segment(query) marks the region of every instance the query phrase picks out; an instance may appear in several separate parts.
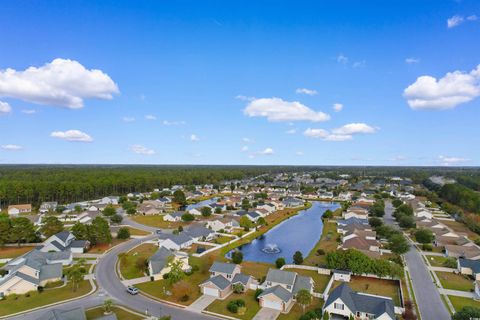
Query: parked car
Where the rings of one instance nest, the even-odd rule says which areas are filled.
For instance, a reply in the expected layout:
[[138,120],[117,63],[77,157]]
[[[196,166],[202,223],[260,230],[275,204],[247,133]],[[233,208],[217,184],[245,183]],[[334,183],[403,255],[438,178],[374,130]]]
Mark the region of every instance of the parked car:
[[162,230],[161,229],[157,229],[156,231],[155,229],[156,234],[161,234],[162,232]]
[[133,286],[131,286],[127,287],[127,290],[126,290],[129,294],[134,295],[138,294],[139,292],[138,288],[137,288]]

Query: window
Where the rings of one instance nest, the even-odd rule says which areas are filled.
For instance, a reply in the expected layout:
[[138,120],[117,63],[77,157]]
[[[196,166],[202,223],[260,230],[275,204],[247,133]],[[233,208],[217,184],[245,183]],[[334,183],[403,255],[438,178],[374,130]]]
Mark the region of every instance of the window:
[[231,275],[229,274],[227,274],[227,278],[230,279],[231,277]]
[[291,290],[289,289],[291,289],[291,285],[287,285],[287,289]]
[[334,308],[340,310],[344,310],[344,304],[338,303],[334,303]]

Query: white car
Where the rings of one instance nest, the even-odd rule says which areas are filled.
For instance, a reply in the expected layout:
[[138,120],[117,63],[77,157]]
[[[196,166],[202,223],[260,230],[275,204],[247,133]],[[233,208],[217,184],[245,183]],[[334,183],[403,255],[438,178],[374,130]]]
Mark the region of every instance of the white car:
[[127,287],[126,291],[132,295],[135,295],[139,293],[139,292],[138,288],[137,288],[133,286],[128,286],[130,287]]

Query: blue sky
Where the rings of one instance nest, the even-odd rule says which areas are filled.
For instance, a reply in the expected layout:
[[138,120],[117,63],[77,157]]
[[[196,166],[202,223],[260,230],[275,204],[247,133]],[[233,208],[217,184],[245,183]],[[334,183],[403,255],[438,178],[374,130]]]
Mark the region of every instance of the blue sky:
[[2,2],[0,25],[0,163],[115,163],[172,164],[450,165],[480,165],[478,124],[480,112],[480,6],[477,1],[404,1],[156,1],[48,1]]

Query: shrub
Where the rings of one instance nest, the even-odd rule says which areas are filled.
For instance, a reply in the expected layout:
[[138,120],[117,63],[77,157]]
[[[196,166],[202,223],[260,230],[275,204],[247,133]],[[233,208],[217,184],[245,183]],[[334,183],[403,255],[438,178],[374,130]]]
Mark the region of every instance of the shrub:
[[239,308],[245,308],[246,305],[244,300],[240,299],[235,299],[237,300],[233,300],[228,303],[227,308],[230,312],[234,313],[238,313],[239,312]]
[[286,263],[285,258],[281,257],[277,258],[279,259],[276,259],[275,263],[277,268],[279,269],[285,265]]
[[263,291],[262,289],[256,289],[254,296],[255,299],[258,300],[259,295],[264,292]]
[[447,258],[445,262],[443,264],[444,267],[451,268],[457,268],[457,262],[455,258],[451,257]]
[[325,255],[325,251],[322,249],[318,249],[317,252],[318,255]]
[[430,244],[423,244],[422,246],[422,250],[427,251],[431,251],[433,250],[433,246]]
[[193,221],[195,218],[192,214],[188,213],[186,213],[182,215],[181,218],[183,221],[188,222]]
[[236,264],[240,264],[243,260],[243,253],[241,251],[237,250],[236,250],[231,254],[232,262]]
[[117,235],[117,239],[126,239],[130,238],[130,232],[128,228],[129,227],[121,227],[118,231]]
[[239,294],[244,292],[245,290],[245,288],[243,284],[239,283],[233,285],[233,292]]
[[112,223],[116,223],[117,224],[122,222],[123,218],[122,216],[118,214],[113,214],[115,215],[110,216],[110,220]]
[[301,252],[300,251],[296,251],[293,256],[293,262],[298,265],[299,265],[303,263],[303,256]]

